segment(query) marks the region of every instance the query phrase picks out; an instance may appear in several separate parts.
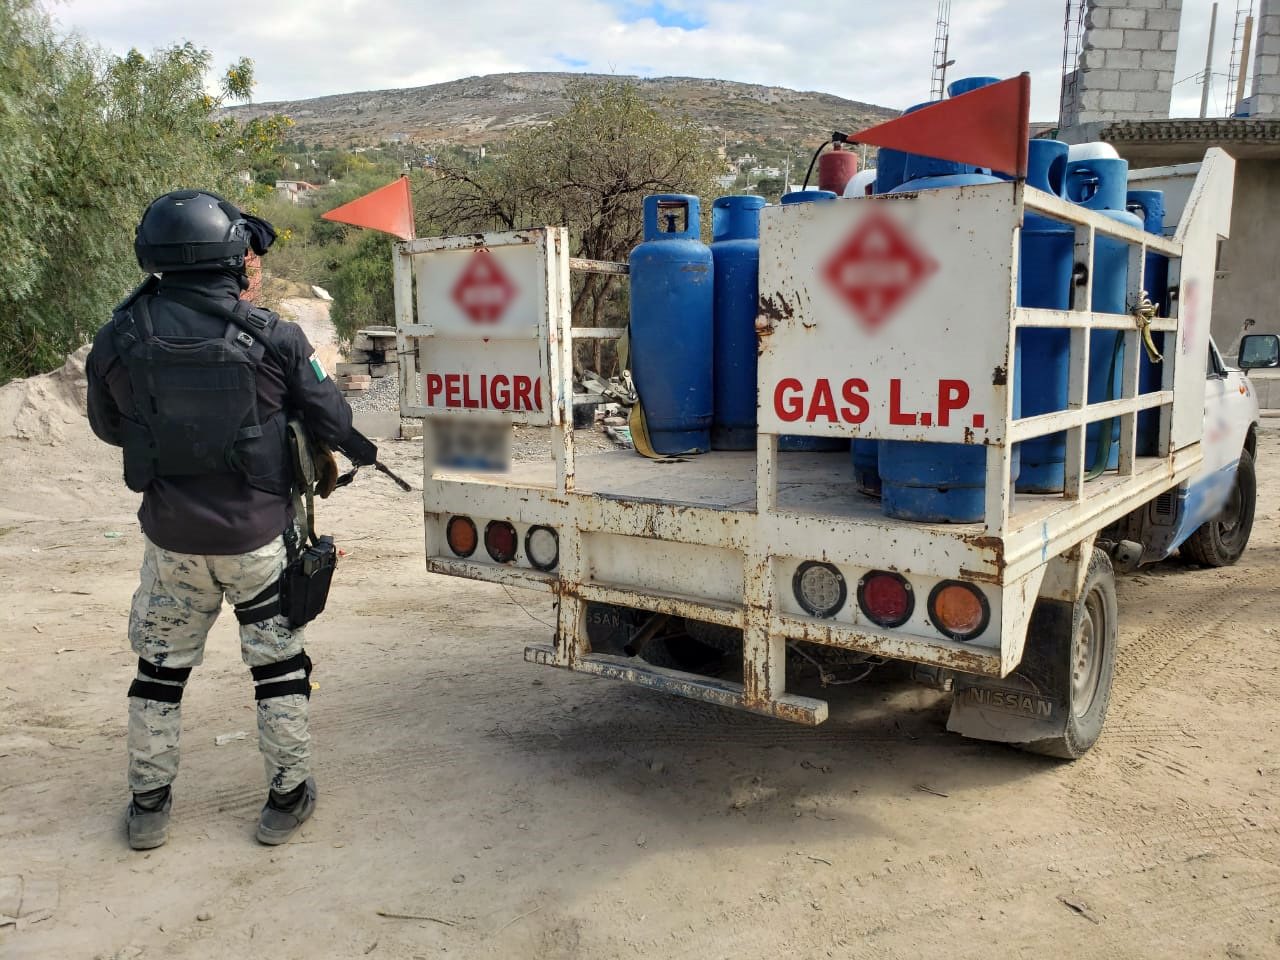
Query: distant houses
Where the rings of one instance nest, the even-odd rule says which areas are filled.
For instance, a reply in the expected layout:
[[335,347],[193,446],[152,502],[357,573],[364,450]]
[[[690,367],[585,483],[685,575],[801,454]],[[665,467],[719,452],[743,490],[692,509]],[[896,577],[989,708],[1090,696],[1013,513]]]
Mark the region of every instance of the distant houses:
[[280,198],[288,200],[296,204],[305,204],[311,202],[311,194],[320,188],[318,185],[298,180],[277,180],[274,185],[275,191]]

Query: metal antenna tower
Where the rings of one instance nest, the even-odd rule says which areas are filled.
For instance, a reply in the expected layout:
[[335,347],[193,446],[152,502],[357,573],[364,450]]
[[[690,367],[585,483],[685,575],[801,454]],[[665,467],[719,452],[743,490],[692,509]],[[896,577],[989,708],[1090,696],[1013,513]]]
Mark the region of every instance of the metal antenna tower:
[[1253,22],[1253,0],[1237,0],[1232,45],[1227,76],[1225,115],[1230,116],[1234,113],[1239,100],[1243,98],[1244,76],[1247,69]]
[[1066,0],[1064,20],[1064,39],[1060,101],[1059,128],[1071,125],[1075,120],[1079,90],[1079,59],[1085,31],[1086,0]]
[[941,100],[945,93],[947,68],[956,62],[948,59],[949,37],[950,0],[939,0],[933,52],[930,100]]

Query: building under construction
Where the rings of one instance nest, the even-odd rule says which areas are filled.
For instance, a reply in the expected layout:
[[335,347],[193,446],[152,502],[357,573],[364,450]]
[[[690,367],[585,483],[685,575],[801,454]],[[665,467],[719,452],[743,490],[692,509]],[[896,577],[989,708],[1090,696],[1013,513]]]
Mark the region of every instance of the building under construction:
[[[1280,0],[1247,0],[1212,5],[1216,15],[1204,75],[1200,117],[1169,117],[1183,8],[1182,0],[1070,0],[1066,5],[1064,61],[1059,138],[1072,143],[1100,140],[1110,143],[1134,168],[1196,163],[1209,146],[1222,146],[1238,160],[1230,237],[1221,244],[1213,309],[1214,336],[1223,352],[1233,354],[1241,332],[1280,332],[1280,274],[1275,269],[1275,251],[1280,245]],[[1210,103],[1213,38],[1219,7],[1224,15],[1222,29],[1233,29],[1232,53],[1226,66],[1226,95]]]

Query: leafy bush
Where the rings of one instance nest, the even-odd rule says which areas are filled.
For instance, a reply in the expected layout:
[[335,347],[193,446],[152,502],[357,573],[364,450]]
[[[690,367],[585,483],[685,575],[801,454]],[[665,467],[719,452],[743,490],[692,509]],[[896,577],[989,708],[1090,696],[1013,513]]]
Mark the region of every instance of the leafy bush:
[[[76,37],[57,37],[46,13],[31,0],[0,0],[0,211],[0,382],[54,368],[108,319],[112,308],[141,279],[132,249],[134,227],[149,200],[182,186],[209,189],[231,196],[237,193],[233,171],[260,150],[268,150],[288,121],[265,117],[244,126],[213,116],[221,101],[205,92],[210,54],[190,44],[167,47],[147,57],[136,51],[118,58]],[[243,98],[252,84],[252,63],[241,59],[223,76],[223,97]]]
[[371,325],[389,325],[395,323],[393,290],[392,241],[385,235],[370,232],[362,234],[354,246],[354,251],[344,260],[330,281],[328,288],[334,299],[330,315],[340,339],[349,342],[357,330]]

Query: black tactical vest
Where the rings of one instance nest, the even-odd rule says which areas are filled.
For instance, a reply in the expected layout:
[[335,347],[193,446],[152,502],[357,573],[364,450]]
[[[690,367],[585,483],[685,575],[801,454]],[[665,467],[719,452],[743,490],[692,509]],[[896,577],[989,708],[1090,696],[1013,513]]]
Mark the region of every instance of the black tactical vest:
[[253,487],[281,495],[289,493],[292,478],[285,440],[286,417],[283,411],[260,423],[257,398],[257,371],[267,353],[278,356],[270,342],[276,316],[241,301],[235,311],[187,304],[203,312],[229,318],[222,338],[156,337],[149,310],[149,293],[128,300],[113,317],[116,348],[128,372],[134,404],[133,416],[125,418],[124,471],[127,486],[138,493],[146,490],[154,479],[240,472]]

